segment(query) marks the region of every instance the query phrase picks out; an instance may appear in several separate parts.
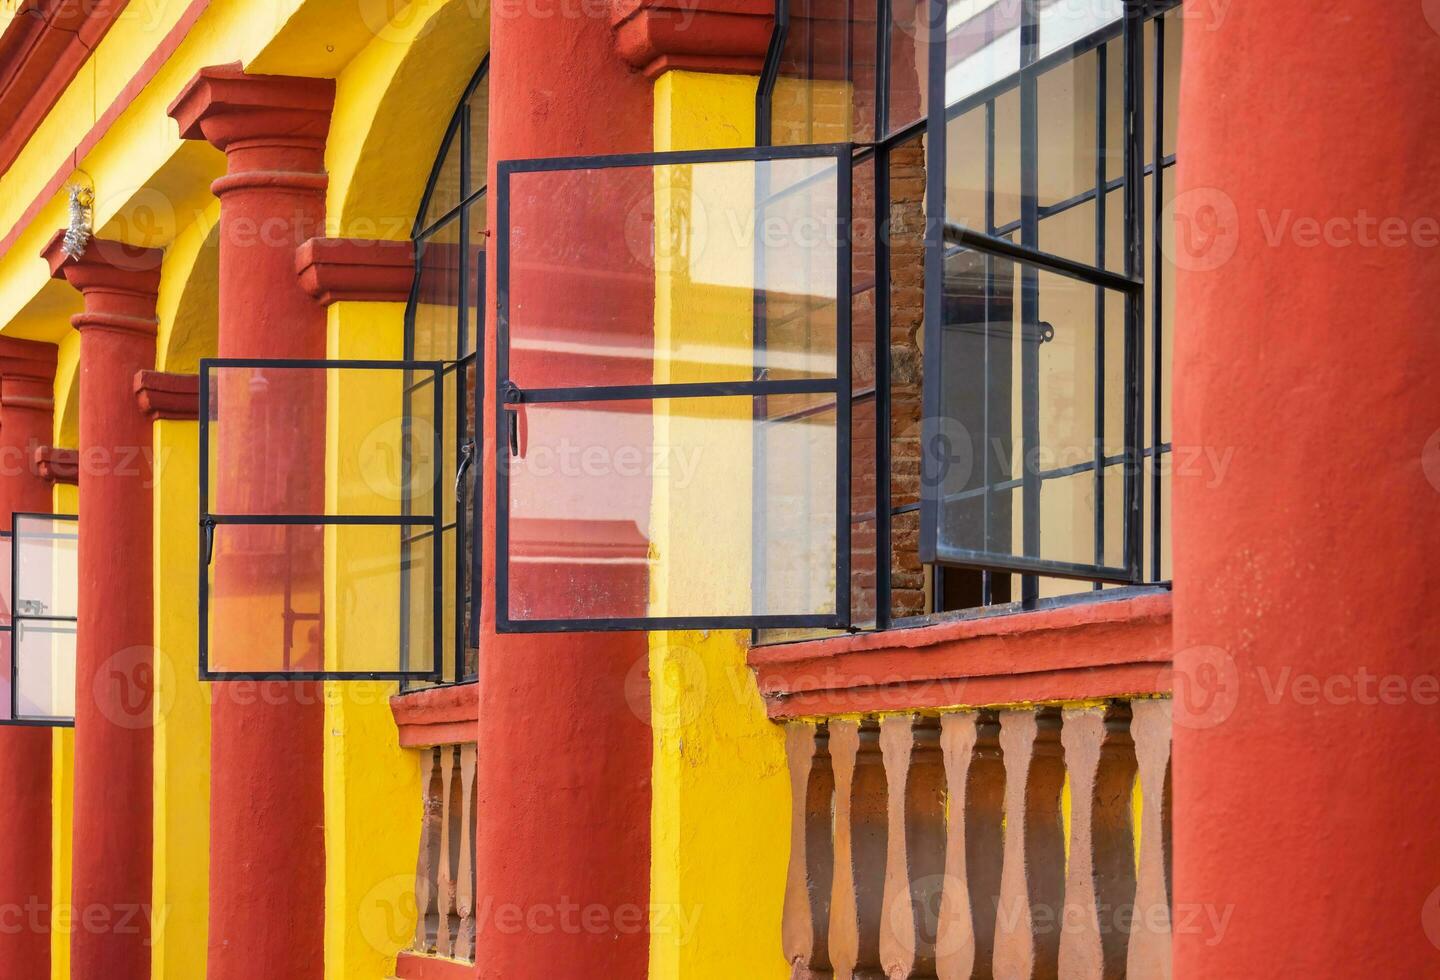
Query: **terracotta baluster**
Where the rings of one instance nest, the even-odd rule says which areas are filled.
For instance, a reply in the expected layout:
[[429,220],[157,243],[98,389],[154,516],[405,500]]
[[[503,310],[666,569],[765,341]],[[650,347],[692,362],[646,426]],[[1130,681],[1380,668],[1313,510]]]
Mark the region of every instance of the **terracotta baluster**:
[[998,900],[1003,850],[1004,771],[998,744],[998,724],[993,713],[958,712],[942,716],[941,742],[949,797],[944,891],[936,947],[938,976],[943,980],[969,980],[972,976],[989,977],[991,972],[996,904]]
[[884,766],[880,750],[878,725],[873,722],[832,721],[830,745],[835,775],[835,875],[832,896],[829,944],[836,977],[860,980],[884,980],[879,951],[880,921],[882,917],[888,816]]
[[886,775],[888,812],[888,839],[880,954],[888,978],[935,977],[935,944],[945,863],[945,776],[938,721],[905,715],[882,720],[880,742]]
[[795,980],[828,980],[832,975],[828,945],[828,928],[834,868],[834,850],[831,837],[835,782],[828,749],[829,734],[823,723],[819,727],[803,722],[791,722],[786,725],[786,748],[791,780],[791,848],[782,921],[782,948]]
[[1129,709],[1119,705],[1068,709],[1063,714],[1062,742],[1071,791],[1070,846],[1059,954],[1059,975],[1070,980],[1094,980],[1124,977],[1128,931],[1120,913],[1135,893],[1134,854],[1130,803],[1136,768],[1133,745],[1128,732]]
[[996,927],[994,973],[1005,980],[1050,980],[1058,975],[1058,917],[1062,910],[1065,861],[1061,800],[1065,771],[1060,742],[1060,717],[1057,709],[1041,709],[1000,713],[1000,739],[1006,773],[1004,862]]
[[474,958],[476,921],[474,916],[475,896],[475,873],[474,840],[476,821],[475,796],[474,790],[476,773],[477,749],[476,744],[471,743],[460,746],[460,768],[462,805],[460,813],[460,846],[456,904],[459,921],[454,956],[471,962]]
[[436,906],[435,882],[438,876],[440,841],[443,829],[440,798],[439,759],[441,752],[440,748],[431,748],[421,752],[422,820],[422,832],[416,872],[416,891],[417,920],[414,947],[418,952],[432,951],[435,938],[429,928],[431,911]]
[[1168,980],[1171,974],[1170,862],[1170,799],[1171,702],[1167,699],[1145,699],[1132,702],[1131,734],[1138,764],[1142,801],[1138,869],[1127,961],[1128,976],[1148,980]]
[[442,809],[437,911],[437,928],[436,945],[440,956],[453,957],[455,900],[456,894],[456,869],[459,851],[460,808],[457,804],[455,773],[457,767],[455,745],[444,745],[440,751],[440,772],[442,783]]

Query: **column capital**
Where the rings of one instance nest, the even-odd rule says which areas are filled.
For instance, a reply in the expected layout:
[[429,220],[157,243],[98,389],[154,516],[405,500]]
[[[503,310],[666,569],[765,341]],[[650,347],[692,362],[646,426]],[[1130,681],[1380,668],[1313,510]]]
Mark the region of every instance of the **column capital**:
[[157,328],[155,309],[163,250],[133,246],[107,239],[92,238],[81,256],[73,256],[63,249],[63,228],[54,235],[41,254],[48,264],[53,278],[64,280],[84,296],[85,311],[71,318],[71,323],[76,329],[101,328],[154,335]]
[[198,376],[194,375],[146,370],[141,370],[135,374],[134,390],[140,409],[152,422],[163,419],[193,421],[198,420]]
[[50,413],[53,409],[53,387],[57,361],[57,348],[54,344],[0,336],[0,425],[7,409],[25,409]]
[[35,470],[42,479],[54,484],[78,485],[79,467],[79,454],[77,450],[51,446],[39,446],[34,449],[33,459]]
[[624,61],[652,79],[669,70],[678,69],[705,72],[758,75],[762,69],[770,39],[775,10],[773,0],[620,0],[613,5],[611,17],[617,51]]
[[323,306],[342,301],[405,302],[409,297],[415,273],[414,245],[411,241],[317,238],[306,240],[296,250],[295,268],[301,287]]
[[238,188],[260,186],[320,190],[325,188],[324,149],[334,102],[335,80],[314,77],[246,74],[238,63],[202,68],[166,110],[177,121],[182,139],[207,141],[227,154],[228,173],[211,185],[217,196]]

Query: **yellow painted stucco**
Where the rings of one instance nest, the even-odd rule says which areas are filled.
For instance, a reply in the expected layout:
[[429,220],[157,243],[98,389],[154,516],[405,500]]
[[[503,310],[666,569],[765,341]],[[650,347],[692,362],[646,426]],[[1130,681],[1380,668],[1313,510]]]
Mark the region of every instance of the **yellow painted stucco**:
[[154,778],[153,907],[165,913],[153,917],[152,980],[188,980],[205,975],[208,926],[209,817],[210,781],[210,702],[208,686],[198,681],[198,613],[196,597],[198,558],[198,422],[162,419],[152,427],[155,457],[153,602],[155,607]]
[[[650,940],[650,978],[781,978],[789,975],[781,951],[780,927],[789,833],[789,791],[782,730],[769,722],[745,660],[749,638],[743,631],[650,633],[650,662],[653,763],[651,903],[663,913]],[[755,78],[670,71],[656,80],[654,141],[657,151],[753,145]],[[656,344],[677,344],[686,329],[705,329],[676,315],[696,299],[682,282],[661,276],[656,308]],[[651,528],[658,542],[682,549],[702,546],[699,540],[682,541],[681,535],[703,533],[706,524],[691,524],[688,531],[672,524]],[[656,515],[677,504],[688,511],[695,502],[681,504],[671,496],[673,488],[656,481]],[[665,219],[664,194],[657,180],[657,228]],[[668,437],[659,430],[680,420],[657,417],[657,439]],[[672,380],[675,364],[656,358]],[[656,588],[687,587],[670,581]]]
[[[390,976],[397,952],[408,946],[415,930],[414,875],[422,824],[419,755],[401,748],[388,698],[398,691],[394,681],[326,682],[324,758],[326,865],[325,974],[327,980]],[[398,564],[397,528],[387,527],[356,537],[327,528],[325,621],[327,668],[394,670],[399,596],[389,594]],[[388,458],[387,446],[399,450],[396,386],[403,373],[331,372],[327,385],[327,513],[397,513],[400,489],[396,471],[371,469],[374,460]],[[349,359],[398,359],[403,351],[403,303],[340,302],[328,309],[328,357]],[[392,570],[377,582],[365,572],[376,567]]]
[[[70,980],[71,887],[74,767],[74,731],[70,728],[56,728],[52,733],[51,791],[52,795],[51,826],[51,980]],[[53,508],[56,513],[78,513],[78,488],[57,483],[53,490]],[[73,378],[73,363],[68,376]],[[57,373],[57,395],[60,390]]]

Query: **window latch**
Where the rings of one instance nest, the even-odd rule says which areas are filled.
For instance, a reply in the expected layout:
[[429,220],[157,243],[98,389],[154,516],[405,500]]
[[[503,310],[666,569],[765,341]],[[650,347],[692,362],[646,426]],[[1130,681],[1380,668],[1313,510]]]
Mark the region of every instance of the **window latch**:
[[510,456],[521,456],[520,446],[519,415],[524,399],[524,392],[511,380],[507,379],[502,386],[507,413],[508,423],[508,440]]
[[209,568],[213,561],[216,522],[213,518],[207,517],[202,519],[202,527],[205,538],[206,558],[205,565]]
[[475,443],[473,439],[468,439],[460,448],[460,458],[457,468],[454,490],[457,503],[463,502],[464,479],[473,462],[475,450]]

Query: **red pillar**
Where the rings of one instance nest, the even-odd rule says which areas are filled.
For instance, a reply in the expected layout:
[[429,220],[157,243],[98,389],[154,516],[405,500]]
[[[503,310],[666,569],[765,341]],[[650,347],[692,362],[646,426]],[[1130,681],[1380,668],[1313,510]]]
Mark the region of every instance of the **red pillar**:
[[[476,929],[480,977],[645,977],[649,939],[642,926],[649,897],[651,731],[625,700],[625,678],[648,651],[645,634],[495,635],[494,627],[493,495],[486,495],[484,522],[484,616],[480,673],[477,865],[479,903],[490,911]],[[493,20],[490,71],[490,187],[498,159],[648,150],[652,147],[652,83],[620,60],[610,26],[604,19],[510,17]],[[493,397],[494,307],[487,310],[486,401]],[[586,927],[579,913],[585,907],[604,910],[604,923],[641,922],[640,929]],[[495,458],[492,413],[482,410],[487,462]],[[555,922],[555,928],[533,930],[512,924],[517,912],[524,921]],[[488,296],[495,296],[495,255],[487,248]],[[495,227],[495,197],[490,195],[489,227]]]
[[[1440,346],[1434,322],[1440,298],[1440,158],[1434,151],[1440,116],[1440,16],[1425,19],[1435,4],[1279,0],[1229,6],[1221,20],[1186,29],[1179,140],[1174,445],[1204,448],[1225,464],[1200,475],[1176,474],[1174,492],[1176,699],[1174,809],[1175,977],[1433,977],[1440,968],[1440,834],[1433,803],[1440,791],[1439,636],[1440,546]],[[1229,919],[1220,936],[1205,917]]]
[[152,530],[150,424],[136,406],[132,386],[136,371],[154,367],[156,325],[155,306],[162,252],[95,239],[77,259],[62,251],[62,232],[43,251],[53,273],[81,292],[85,310],[71,319],[81,336],[79,490],[83,523],[80,537],[72,893],[75,925],[72,934],[72,972],[75,977],[104,976],[122,980],[148,980],[150,970],[149,924],[152,841],[152,723],[150,712],[153,673]]
[[[7,910],[0,924],[0,960],[19,976],[46,977],[50,972],[51,845],[51,730],[44,728],[0,726],[0,787],[5,787],[5,805],[0,807],[0,840],[28,842],[22,847],[0,847],[0,908]],[[52,506],[51,485],[39,475],[33,461],[34,449],[51,443],[53,420],[53,386],[56,363],[55,345],[0,337],[0,526],[9,528],[14,511],[49,512]]]
[[[258,698],[250,684],[216,683],[212,715],[212,782],[209,980],[249,980],[254,977],[319,978],[323,972],[325,854],[323,799],[323,706],[318,684],[275,681]],[[334,91],[333,80],[245,75],[237,67],[203,68],[169,109],[185,139],[204,139],[227,153],[227,173],[211,186],[221,203],[219,262],[219,352],[222,357],[324,358],[326,350],[326,315],[296,281],[296,246],[324,231],[325,195],[324,148]],[[323,484],[305,484],[298,472],[282,504],[323,511]],[[323,473],[323,446],[310,431],[299,446],[261,446],[260,451],[305,450],[318,473]],[[322,388],[312,418],[323,441],[324,402]],[[224,473],[216,489],[218,501],[228,492]]]

